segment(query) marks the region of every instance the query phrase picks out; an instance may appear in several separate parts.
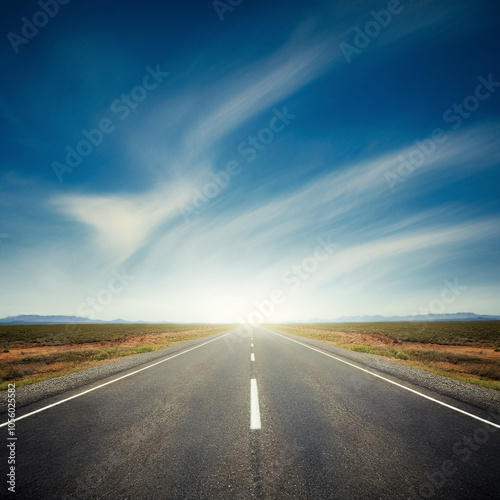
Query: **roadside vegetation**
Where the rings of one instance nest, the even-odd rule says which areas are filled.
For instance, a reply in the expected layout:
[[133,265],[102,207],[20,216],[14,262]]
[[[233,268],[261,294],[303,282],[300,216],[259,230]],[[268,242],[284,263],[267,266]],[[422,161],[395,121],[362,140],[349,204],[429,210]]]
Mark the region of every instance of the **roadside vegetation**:
[[164,348],[176,343],[204,337],[232,329],[233,325],[198,325],[104,324],[79,324],[75,325],[0,325],[0,390],[6,390],[9,383],[15,383],[18,387],[88,368],[117,359]]
[[399,322],[353,323],[301,324],[268,325],[271,329],[323,341],[329,342],[340,348],[382,356],[391,360],[485,387],[500,390],[500,322],[460,322]]

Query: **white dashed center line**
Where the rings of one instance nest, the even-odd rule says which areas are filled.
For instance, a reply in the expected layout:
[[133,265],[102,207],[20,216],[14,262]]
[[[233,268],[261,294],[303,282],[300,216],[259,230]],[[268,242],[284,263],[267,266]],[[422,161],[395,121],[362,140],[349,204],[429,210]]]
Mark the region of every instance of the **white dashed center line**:
[[255,357],[254,353],[251,353],[251,361],[254,362],[255,361]]
[[260,409],[259,407],[258,394],[257,383],[256,379],[251,379],[251,391],[250,395],[251,413],[250,430],[257,430],[261,429]]

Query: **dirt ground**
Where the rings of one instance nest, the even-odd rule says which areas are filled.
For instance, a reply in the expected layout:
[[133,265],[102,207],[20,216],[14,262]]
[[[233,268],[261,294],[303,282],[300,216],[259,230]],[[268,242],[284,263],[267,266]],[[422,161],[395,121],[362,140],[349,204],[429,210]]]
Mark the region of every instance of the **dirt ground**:
[[155,333],[131,335],[117,341],[108,341],[61,345],[53,346],[33,346],[29,345],[23,346],[11,347],[7,353],[0,352],[0,362],[7,361],[14,361],[29,356],[45,355],[57,352],[87,350],[98,350],[106,348],[127,347],[132,347],[142,345],[161,345],[169,342],[173,340],[180,340],[180,337],[187,336],[197,333],[204,330],[187,330],[189,331],[177,332]]
[[463,354],[473,356],[479,356],[496,361],[500,361],[500,352],[495,352],[494,348],[470,345],[463,346],[457,345],[449,345],[402,341],[396,341],[382,334],[370,334],[350,332],[330,331],[306,328],[302,328],[301,330],[321,335],[327,341],[329,336],[336,342],[340,344],[357,344],[375,346],[384,346],[405,349],[438,350],[458,354]]

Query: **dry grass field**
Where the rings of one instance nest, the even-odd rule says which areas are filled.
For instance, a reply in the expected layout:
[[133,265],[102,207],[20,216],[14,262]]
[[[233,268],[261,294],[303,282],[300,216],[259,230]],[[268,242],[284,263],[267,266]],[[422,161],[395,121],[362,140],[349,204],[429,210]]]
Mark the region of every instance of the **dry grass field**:
[[302,324],[268,325],[272,329],[329,342],[341,348],[383,356],[396,362],[402,363],[482,386],[500,390],[500,321],[484,322],[458,322],[400,322]]
[[78,324],[76,325],[0,325],[0,390],[6,390],[9,383],[15,382],[18,387],[64,374],[89,368],[118,358],[155,350],[170,346],[174,343],[204,337],[230,329],[234,327],[230,325],[203,325],[101,324]]

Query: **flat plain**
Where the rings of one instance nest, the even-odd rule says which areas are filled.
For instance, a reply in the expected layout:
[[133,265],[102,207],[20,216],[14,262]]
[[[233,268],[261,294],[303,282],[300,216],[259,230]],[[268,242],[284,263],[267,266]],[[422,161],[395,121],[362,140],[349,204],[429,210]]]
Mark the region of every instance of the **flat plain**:
[[6,390],[9,383],[15,382],[18,387],[44,380],[68,373],[85,369],[120,358],[164,348],[175,343],[208,336],[232,328],[227,325],[199,324],[67,324],[43,325],[0,325],[0,390]]
[[362,323],[330,323],[267,325],[272,329],[332,343],[338,347],[385,357],[391,360],[478,385],[500,390],[500,321],[437,321],[435,322],[384,322]]
[[[393,322],[296,324],[268,325],[272,329],[328,342],[345,349],[382,356],[388,359],[482,386],[500,390],[500,321],[459,321],[441,322]],[[190,324],[76,324],[58,325],[0,325],[0,390],[4,390],[14,381],[18,387],[64,374],[89,368],[119,358],[168,347],[174,343],[200,338],[231,329],[236,325]]]

